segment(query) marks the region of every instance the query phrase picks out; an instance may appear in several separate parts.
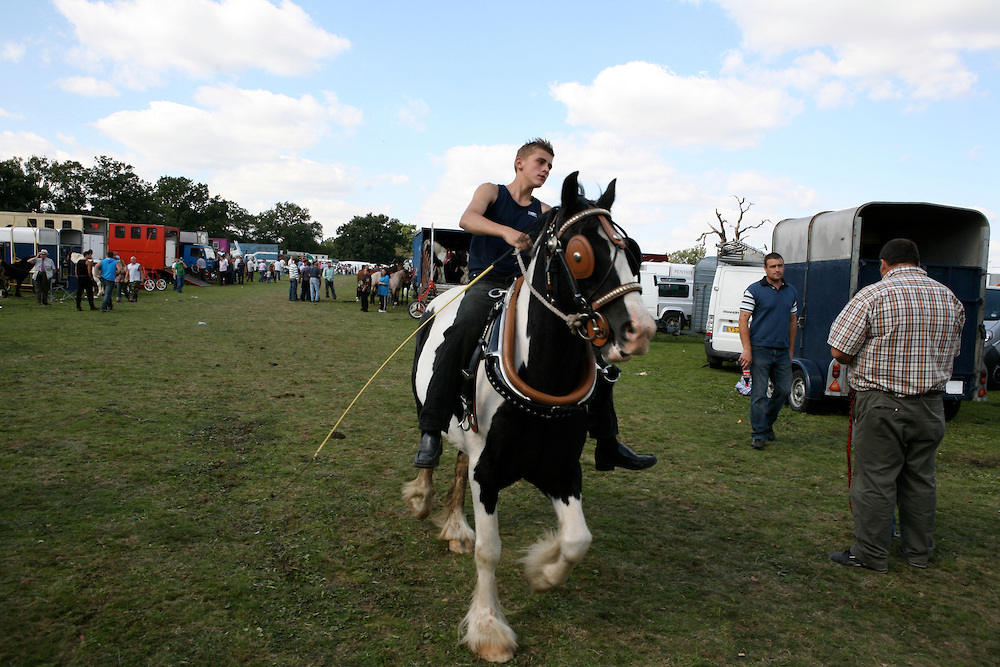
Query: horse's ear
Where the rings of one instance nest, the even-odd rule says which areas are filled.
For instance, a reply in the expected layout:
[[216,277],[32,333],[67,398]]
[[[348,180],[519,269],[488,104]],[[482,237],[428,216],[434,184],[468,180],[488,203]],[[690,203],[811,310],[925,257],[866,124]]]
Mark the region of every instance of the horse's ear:
[[613,179],[606,190],[601,196],[596,203],[596,206],[603,209],[610,210],[615,198],[616,179]]
[[562,207],[568,211],[572,210],[574,206],[578,206],[579,191],[578,176],[579,172],[577,171],[568,175],[564,181],[561,196]]

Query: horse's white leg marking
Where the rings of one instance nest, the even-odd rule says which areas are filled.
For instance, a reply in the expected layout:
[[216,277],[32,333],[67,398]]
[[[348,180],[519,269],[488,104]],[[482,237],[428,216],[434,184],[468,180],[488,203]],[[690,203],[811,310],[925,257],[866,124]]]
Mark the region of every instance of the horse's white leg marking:
[[441,528],[438,538],[449,542],[449,550],[456,553],[470,553],[474,550],[475,534],[467,522],[464,509],[469,465],[469,458],[464,452],[460,452],[456,460],[455,475],[444,511],[434,522]]
[[474,501],[476,530],[475,557],[477,569],[477,584],[469,610],[460,627],[465,633],[461,642],[482,658],[491,662],[505,662],[513,658],[517,646],[515,634],[507,623],[500,603],[496,586],[495,573],[500,557],[501,545],[496,514],[488,514],[480,501],[480,485],[470,477],[471,488]]
[[565,582],[574,566],[581,560],[588,550],[592,540],[592,536],[585,522],[580,499],[570,497],[568,505],[558,499],[553,499],[553,505],[561,527],[557,533],[550,532],[526,550],[526,555],[522,560],[526,578],[535,592],[547,591]]
[[433,484],[433,469],[421,469],[416,479],[403,485],[402,496],[403,500],[414,517],[421,520],[425,519],[430,513],[433,506],[435,491]]

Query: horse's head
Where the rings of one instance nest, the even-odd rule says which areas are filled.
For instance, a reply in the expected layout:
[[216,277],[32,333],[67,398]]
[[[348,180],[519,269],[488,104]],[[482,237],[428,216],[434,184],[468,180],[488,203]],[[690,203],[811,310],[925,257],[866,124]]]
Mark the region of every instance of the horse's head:
[[596,202],[589,201],[582,195],[578,182],[578,171],[565,178],[562,191],[561,205],[545,216],[533,253],[536,269],[543,265],[549,301],[560,310],[581,316],[580,333],[593,342],[607,363],[625,362],[633,355],[646,353],[657,327],[640,299],[641,288],[637,282],[641,257],[638,245],[612,221],[610,211],[615,195],[615,180]]

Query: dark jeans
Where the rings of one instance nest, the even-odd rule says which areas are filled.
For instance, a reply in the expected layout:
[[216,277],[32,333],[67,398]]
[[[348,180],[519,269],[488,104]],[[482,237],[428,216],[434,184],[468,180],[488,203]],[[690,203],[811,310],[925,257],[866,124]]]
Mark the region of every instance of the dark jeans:
[[898,397],[880,390],[856,392],[852,412],[852,447],[854,460],[850,493],[856,541],[850,551],[870,565],[880,568],[886,567],[892,535],[892,524],[895,506],[899,506],[899,526],[902,537],[902,549],[908,560],[925,566],[934,547],[933,536],[936,508],[935,453],[945,431],[944,407],[941,394]]
[[[767,433],[772,430],[774,422],[790,394],[792,375],[792,368],[788,348],[752,347],[753,360],[751,366],[750,420],[754,439],[764,439]],[[770,399],[767,395],[769,379],[774,386]]]
[[332,296],[333,299],[337,299],[333,280],[325,280],[325,296],[328,297]]
[[297,289],[297,285],[298,281],[294,278],[290,278],[289,301],[298,301]]
[[178,293],[182,293],[184,282],[184,275],[175,275],[174,280],[174,288]]

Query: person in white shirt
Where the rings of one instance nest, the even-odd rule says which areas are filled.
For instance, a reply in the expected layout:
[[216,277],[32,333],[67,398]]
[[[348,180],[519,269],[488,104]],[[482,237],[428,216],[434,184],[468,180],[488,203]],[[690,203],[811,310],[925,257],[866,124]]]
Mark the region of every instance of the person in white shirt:
[[130,259],[130,263],[126,265],[126,273],[129,286],[129,291],[128,300],[132,302],[136,302],[142,276],[142,267],[137,261],[137,257],[133,256]]
[[41,249],[36,256],[28,259],[28,262],[32,263],[31,277],[37,305],[49,305],[49,295],[51,284],[55,274],[55,265],[53,260],[49,259],[47,250]]

